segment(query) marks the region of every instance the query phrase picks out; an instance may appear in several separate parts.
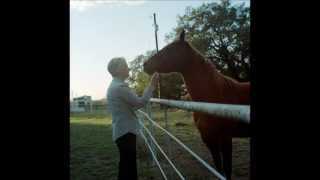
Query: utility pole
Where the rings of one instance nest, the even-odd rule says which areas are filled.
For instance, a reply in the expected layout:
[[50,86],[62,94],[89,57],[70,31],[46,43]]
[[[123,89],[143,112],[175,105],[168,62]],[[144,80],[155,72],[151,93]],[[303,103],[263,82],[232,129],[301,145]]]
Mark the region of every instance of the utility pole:
[[155,35],[156,45],[156,49],[158,53],[158,45],[157,36],[158,26],[156,22],[156,15],[154,12],[153,16],[154,14],[154,19],[155,31]]
[[[158,43],[157,36],[158,26],[156,22],[156,15],[155,13],[153,14],[154,20],[155,33],[156,47],[156,51],[158,54]],[[152,118],[152,113],[150,112],[152,112],[151,108],[152,108],[150,101],[147,106],[147,111],[150,118]],[[150,128],[151,134],[155,134],[153,133],[155,132],[154,127],[150,121]],[[158,96],[160,99],[160,77],[159,75],[158,88]],[[155,146],[150,139],[151,145],[151,149],[156,153],[154,150],[155,150]],[[151,155],[152,163],[151,165],[154,166],[156,165],[155,161],[154,161],[152,156]]]
[[[158,41],[157,36],[158,26],[156,22],[156,15],[154,12],[153,17],[154,15],[154,19],[155,33],[156,46],[156,50],[158,54]],[[158,89],[158,98],[161,98],[160,93],[160,88],[161,86],[160,85],[161,77],[159,73]]]

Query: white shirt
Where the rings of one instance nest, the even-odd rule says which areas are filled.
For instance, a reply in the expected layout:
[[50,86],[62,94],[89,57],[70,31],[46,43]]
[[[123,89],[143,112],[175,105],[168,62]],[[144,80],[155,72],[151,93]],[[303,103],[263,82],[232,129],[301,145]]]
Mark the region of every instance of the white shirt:
[[113,129],[112,138],[114,142],[120,137],[124,135],[129,132],[138,135],[139,125],[138,119],[135,113],[136,110],[146,105],[151,97],[152,97],[152,93],[154,89],[152,86],[147,87],[144,92],[142,97],[138,97],[135,92],[133,92],[123,80],[114,77],[108,89],[107,94],[107,104],[112,116],[112,131]]

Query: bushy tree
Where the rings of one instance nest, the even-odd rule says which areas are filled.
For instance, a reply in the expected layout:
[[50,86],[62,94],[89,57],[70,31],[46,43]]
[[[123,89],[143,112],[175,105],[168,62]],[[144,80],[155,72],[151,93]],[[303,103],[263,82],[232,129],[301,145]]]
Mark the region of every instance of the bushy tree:
[[249,45],[250,41],[250,8],[245,6],[245,4],[237,5],[231,5],[230,0],[223,0],[219,3],[210,3],[204,4],[197,8],[187,7],[184,15],[178,17],[177,27],[172,30],[174,31],[166,35],[166,42],[171,42],[180,33],[183,28],[186,32],[187,40],[204,55],[208,58],[212,60],[217,67],[219,71],[240,81],[246,81],[250,80],[250,49]]

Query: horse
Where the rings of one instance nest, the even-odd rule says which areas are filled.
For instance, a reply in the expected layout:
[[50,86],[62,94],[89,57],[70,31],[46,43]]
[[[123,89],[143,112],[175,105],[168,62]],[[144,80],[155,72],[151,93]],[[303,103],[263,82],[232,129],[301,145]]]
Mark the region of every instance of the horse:
[[[157,53],[150,57],[143,65],[144,71],[149,75],[155,72],[162,73],[170,73],[174,72],[179,73],[182,75],[184,82],[192,100],[196,101],[229,104],[233,104],[250,105],[250,82],[239,82],[218,72],[215,65],[204,57],[201,53],[188,42],[185,39],[185,31],[183,30],[180,35],[180,39],[174,41],[166,46]],[[195,124],[199,131],[202,140],[209,150],[213,159],[214,164],[219,172],[224,172],[227,180],[231,179],[232,167],[232,137],[250,137],[250,131],[249,124],[231,119],[218,117],[198,112],[194,112],[193,117]]]

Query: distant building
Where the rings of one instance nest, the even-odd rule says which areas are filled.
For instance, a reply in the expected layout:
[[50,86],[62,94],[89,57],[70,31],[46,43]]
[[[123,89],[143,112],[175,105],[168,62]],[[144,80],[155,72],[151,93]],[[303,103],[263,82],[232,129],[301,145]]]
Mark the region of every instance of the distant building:
[[91,96],[83,96],[74,98],[73,99],[70,104],[70,111],[73,112],[82,112],[91,111],[92,105],[92,101]]

